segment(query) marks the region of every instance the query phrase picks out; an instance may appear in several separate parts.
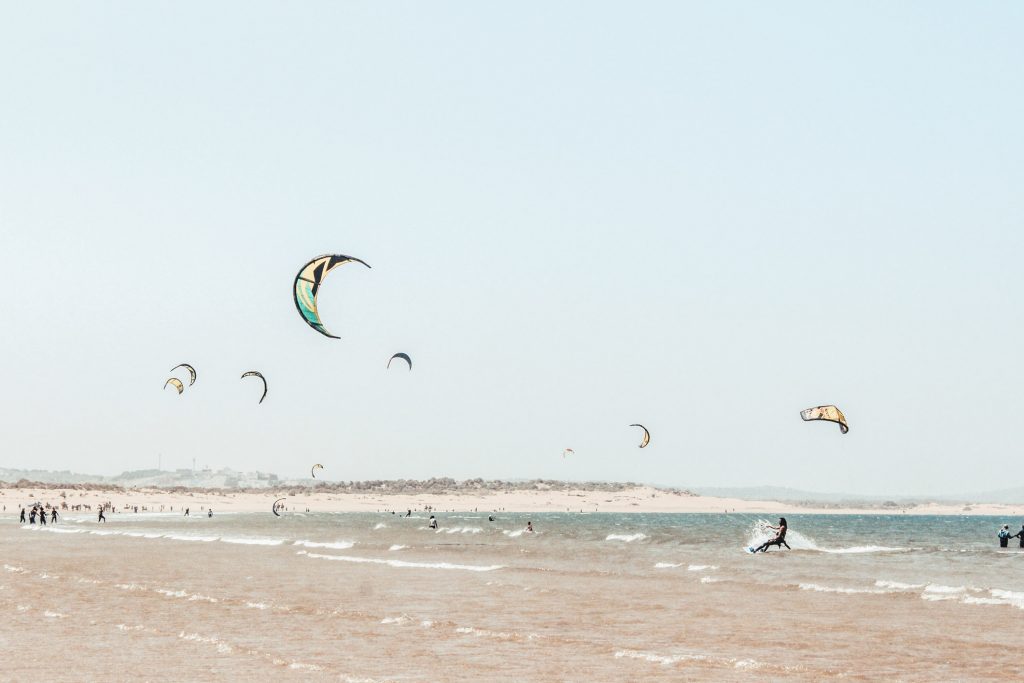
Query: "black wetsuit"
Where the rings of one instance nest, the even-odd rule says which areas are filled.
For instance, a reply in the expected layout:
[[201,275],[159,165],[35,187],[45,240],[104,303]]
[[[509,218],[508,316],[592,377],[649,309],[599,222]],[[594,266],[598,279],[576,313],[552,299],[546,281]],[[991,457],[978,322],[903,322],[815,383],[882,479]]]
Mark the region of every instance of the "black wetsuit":
[[102,507],[99,511],[98,518],[97,522],[106,522],[106,519]]
[[1007,530],[1001,530],[998,535],[1001,548],[1008,548],[1008,542],[1011,537]]
[[20,523],[25,523],[26,519],[26,515],[25,510],[24,508],[21,509],[20,518]]

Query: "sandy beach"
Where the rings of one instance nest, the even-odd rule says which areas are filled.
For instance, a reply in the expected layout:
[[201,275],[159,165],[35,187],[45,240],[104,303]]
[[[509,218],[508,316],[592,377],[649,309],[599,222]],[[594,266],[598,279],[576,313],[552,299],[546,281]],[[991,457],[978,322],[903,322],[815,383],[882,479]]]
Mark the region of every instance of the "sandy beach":
[[270,491],[263,493],[197,490],[181,492],[156,489],[118,490],[85,490],[29,487],[0,489],[0,506],[6,506],[6,513],[17,512],[18,506],[38,502],[60,505],[90,505],[94,511],[101,503],[110,502],[117,513],[132,510],[155,512],[183,511],[188,506],[193,513],[210,509],[228,512],[270,512],[274,501],[283,497],[285,510],[319,512],[363,512],[423,510],[429,507],[436,511],[593,512],[624,513],[718,513],[729,512],[770,515],[803,514],[876,514],[1024,516],[1024,505],[1007,505],[981,502],[964,505],[932,503],[892,507],[870,506],[816,506],[773,501],[758,501],[674,493],[650,487],[638,487],[615,492],[580,489],[443,494],[321,493],[312,488],[306,492]]

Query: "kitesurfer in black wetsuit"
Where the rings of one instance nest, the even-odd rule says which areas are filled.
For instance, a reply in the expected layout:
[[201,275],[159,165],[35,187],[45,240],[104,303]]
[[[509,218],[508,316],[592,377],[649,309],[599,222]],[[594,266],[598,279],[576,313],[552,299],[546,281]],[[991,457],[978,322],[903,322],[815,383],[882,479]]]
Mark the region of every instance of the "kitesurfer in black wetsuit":
[[784,545],[787,549],[791,549],[786,542],[785,539],[788,527],[785,517],[780,517],[778,526],[768,526],[778,532],[775,537],[765,542],[757,548],[752,550],[753,553],[760,552],[766,552],[767,548],[773,546],[780,546]]

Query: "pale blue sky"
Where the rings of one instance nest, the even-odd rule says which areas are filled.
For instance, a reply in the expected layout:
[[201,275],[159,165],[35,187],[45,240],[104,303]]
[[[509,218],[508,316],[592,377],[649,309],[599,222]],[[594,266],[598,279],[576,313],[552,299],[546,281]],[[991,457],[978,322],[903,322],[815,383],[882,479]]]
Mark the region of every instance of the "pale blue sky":
[[[321,461],[327,478],[516,477],[639,480],[668,485],[779,485],[870,493],[940,493],[1019,485],[1022,413],[1024,125],[1024,7],[1007,3],[514,3],[247,3],[6,3],[0,21],[0,353],[4,359],[0,465],[109,473],[145,467],[209,464],[300,476]],[[305,325],[291,302],[291,281],[304,260],[325,252],[356,254],[374,267],[335,270],[320,293],[322,319],[342,340],[326,340]],[[799,409],[834,402],[846,412],[852,431],[799,421]],[[194,363],[200,379],[182,398],[161,389],[171,366]],[[262,406],[256,381],[238,379],[249,368],[263,371],[271,388]],[[415,371],[383,369],[396,350],[413,355]],[[649,425],[653,444],[640,452],[634,421]]]

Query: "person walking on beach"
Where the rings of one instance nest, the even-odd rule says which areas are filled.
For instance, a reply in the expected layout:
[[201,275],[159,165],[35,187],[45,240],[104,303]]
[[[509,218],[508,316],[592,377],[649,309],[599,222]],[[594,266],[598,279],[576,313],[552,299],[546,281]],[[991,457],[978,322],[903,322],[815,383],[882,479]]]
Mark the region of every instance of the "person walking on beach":
[[51,523],[56,523],[58,516],[57,508],[55,506],[51,511]]
[[26,513],[24,507],[21,507],[20,516],[19,522],[23,524],[26,522]]
[[1005,523],[998,533],[999,544],[1001,548],[1007,548],[1009,540],[1012,537],[1009,531],[1009,525]]
[[105,518],[103,506],[101,505],[99,508],[98,517],[97,521],[105,523],[106,522],[106,518]]
[[767,541],[757,548],[752,550],[753,553],[762,552],[766,552],[768,547],[785,545],[786,549],[791,549],[786,542],[785,538],[788,528],[787,520],[783,517],[780,517],[778,526],[769,526],[768,528],[775,530],[777,532],[775,536]]

